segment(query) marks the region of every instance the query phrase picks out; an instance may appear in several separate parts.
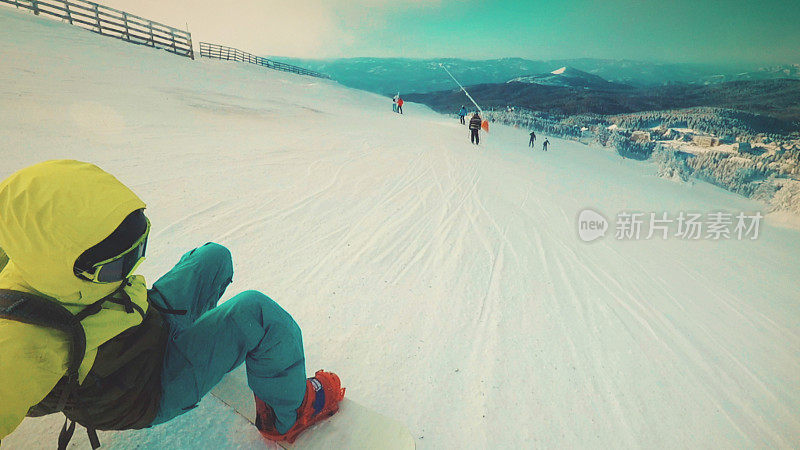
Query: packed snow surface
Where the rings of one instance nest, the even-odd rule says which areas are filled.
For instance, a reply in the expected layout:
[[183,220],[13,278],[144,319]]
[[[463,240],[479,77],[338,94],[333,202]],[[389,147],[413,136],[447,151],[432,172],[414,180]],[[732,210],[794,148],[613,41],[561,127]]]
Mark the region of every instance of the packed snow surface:
[[[681,184],[655,178],[653,165],[622,160],[617,154],[550,137],[550,152],[529,149],[527,132],[494,124],[479,147],[470,145],[467,130],[454,119],[406,102],[405,115],[393,114],[388,98],[344,88],[335,83],[231,62],[190,59],[104,37],[8,8],[0,8],[0,156],[0,178],[43,159],[70,158],[95,162],[127,184],[146,201],[153,226],[147,260],[140,271],[152,282],[186,251],[211,240],[231,248],[237,273],[223,300],[246,289],[262,290],[290,311],[303,329],[309,373],[321,368],[339,373],[350,398],[407,424],[420,448],[664,448],[795,447],[800,441],[800,267],[800,232],[763,223],[757,240],[616,240],[612,234],[590,244],[578,239],[576,219],[587,206],[613,220],[620,211],[667,212],[760,211],[761,205],[703,183]],[[168,424],[138,431],[100,433],[105,449],[261,448],[265,445],[254,427],[208,396],[198,407]],[[28,419],[2,443],[4,449],[53,448],[62,418]],[[86,448],[85,434],[78,430],[72,447]]]
[[550,73],[554,74],[563,74],[567,69],[567,67],[562,67],[560,68],[555,70]]

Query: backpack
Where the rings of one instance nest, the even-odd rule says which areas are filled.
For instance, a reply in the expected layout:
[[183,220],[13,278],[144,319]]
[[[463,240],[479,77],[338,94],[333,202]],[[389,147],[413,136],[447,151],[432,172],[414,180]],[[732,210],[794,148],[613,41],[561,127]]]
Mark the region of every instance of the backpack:
[[[150,303],[151,308],[146,313],[128,297],[124,290],[124,282],[117,291],[89,305],[75,315],[61,304],[38,295],[9,289],[0,289],[0,318],[57,330],[65,334],[69,343],[68,365],[66,373],[43,402],[53,394],[57,401],[53,401],[52,408],[46,411],[38,411],[43,404],[34,405],[27,414],[33,416],[58,412],[65,412],[65,421],[58,439],[58,450],[65,449],[74,434],[76,421],[67,418],[65,410],[79,387],[79,369],[86,353],[86,336],[81,320],[100,312],[105,301],[123,305],[128,312],[138,312],[143,318],[142,324],[129,330],[103,344],[102,348],[116,341],[118,346],[129,348],[130,341],[121,339],[132,330],[141,328],[139,335],[146,335],[151,337],[148,344],[165,339],[167,331],[161,327],[160,313],[186,315],[184,310],[166,309]],[[99,448],[100,444],[95,427],[81,423],[86,429],[93,450]],[[4,269],[10,259],[0,247],[0,272]],[[113,298],[119,291],[124,294],[122,299]],[[135,365],[140,362],[135,360],[129,364]],[[128,336],[134,340],[138,336]],[[96,359],[95,366],[99,363]]]
[[[36,416],[56,412],[64,412],[65,420],[58,438],[58,450],[64,450],[72,437],[77,421],[66,417],[70,404],[74,404],[76,399],[85,392],[76,392],[84,388],[79,385],[79,369],[86,353],[86,334],[80,321],[101,311],[103,303],[111,302],[123,305],[132,312],[137,311],[143,318],[143,323],[126,331],[101,346],[100,352],[106,345],[116,345],[130,348],[127,341],[122,338],[138,339],[137,334],[148,336],[149,341],[144,343],[145,347],[155,342],[165,341],[167,331],[161,327],[160,311],[171,314],[185,314],[184,310],[169,310],[154,306],[146,313],[125,294],[121,300],[113,297],[119,292],[124,292],[124,282],[117,291],[91,304],[76,314],[72,313],[59,303],[34,294],[0,288],[0,318],[57,330],[65,334],[69,343],[69,350],[67,370],[64,376],[43,402],[53,395],[57,400],[47,408],[41,409],[42,404],[35,405],[29,410],[28,415]],[[86,429],[93,450],[100,447],[97,429],[93,424],[80,422]],[[161,331],[153,334],[153,327]],[[134,361],[129,364],[137,365],[139,361]],[[100,386],[101,391],[110,388]],[[95,367],[100,362],[96,360]]]
[[[58,405],[58,410],[62,411],[71,395],[78,386],[78,372],[86,351],[86,337],[81,320],[100,311],[105,298],[88,306],[77,314],[73,316],[64,306],[36,295],[18,291],[4,289],[0,289],[0,318],[12,320],[29,324],[58,330],[66,334],[69,344],[68,366],[65,376],[67,383],[67,388],[62,392]],[[75,422],[66,418],[58,439],[58,450],[65,449],[74,432]],[[86,427],[88,436],[93,449],[98,449],[100,445],[96,430],[92,427]]]

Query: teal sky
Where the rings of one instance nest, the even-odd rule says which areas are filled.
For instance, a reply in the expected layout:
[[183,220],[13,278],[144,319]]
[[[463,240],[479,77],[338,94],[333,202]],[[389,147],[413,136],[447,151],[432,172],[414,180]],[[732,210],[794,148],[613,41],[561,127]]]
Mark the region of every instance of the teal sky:
[[548,1],[495,0],[491,1],[442,1],[426,8],[399,10],[388,20],[398,26],[380,30],[363,27],[363,39],[350,47],[353,53],[366,55],[415,56],[429,57],[450,56],[480,59],[509,56],[517,56],[534,59],[569,58],[583,57],[681,62],[769,62],[800,63],[800,0],[705,0],[641,1],[615,0],[591,1],[582,0]]
[[582,57],[674,62],[753,63],[800,63],[800,0],[606,0],[600,1],[578,0],[238,0],[234,2],[198,2],[191,0],[105,0],[105,4],[170,24],[187,25],[197,40],[224,43],[258,54],[314,58],[371,56],[420,58],[449,57],[484,59],[515,56],[532,59],[578,58]]

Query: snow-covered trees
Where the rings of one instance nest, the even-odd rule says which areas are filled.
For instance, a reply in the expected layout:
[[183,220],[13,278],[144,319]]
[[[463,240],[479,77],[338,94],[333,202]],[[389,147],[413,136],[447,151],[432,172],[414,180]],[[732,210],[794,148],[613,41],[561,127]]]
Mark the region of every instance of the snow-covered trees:
[[[770,124],[756,122],[771,119],[738,111],[715,108],[697,108],[682,110],[646,112],[612,116],[590,115],[557,115],[517,108],[513,110],[486,111],[485,116],[490,120],[535,131],[542,135],[550,135],[614,148],[622,157],[640,160],[652,159],[657,165],[658,175],[667,178],[685,181],[693,177],[704,180],[742,195],[774,203],[773,199],[780,199],[781,203],[800,201],[800,186],[800,136],[797,131],[789,134],[768,134],[755,132]],[[763,145],[770,143],[775,151],[767,152],[761,147],[755,147],[757,151],[744,151],[737,153],[715,151],[713,146],[706,152],[695,154],[686,153],[660,142],[679,140],[692,142],[696,132],[711,133],[722,137],[721,141],[729,143],[744,142],[743,148],[752,147],[749,143]],[[650,141],[634,138],[634,133],[649,133]],[[675,128],[695,130],[691,132],[679,131]],[[800,209],[800,202],[794,207]]]

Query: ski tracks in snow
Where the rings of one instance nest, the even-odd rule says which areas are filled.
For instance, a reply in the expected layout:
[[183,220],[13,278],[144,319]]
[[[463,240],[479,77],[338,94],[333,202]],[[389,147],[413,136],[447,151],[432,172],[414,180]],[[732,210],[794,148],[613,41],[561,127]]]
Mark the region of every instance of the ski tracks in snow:
[[[409,342],[421,364],[453,366],[453,373],[436,375],[461,380],[451,385],[436,379],[411,381],[409,388],[424,398],[413,421],[434,442],[465,442],[459,424],[472,427],[468,444],[480,447],[501,443],[508,429],[518,430],[507,442],[509,446],[520,436],[537,445],[670,446],[712,441],[696,437],[709,422],[718,430],[726,429],[747,442],[771,441],[786,444],[776,433],[774,424],[764,418],[768,404],[785,425],[786,434],[797,428],[786,389],[769,382],[763,368],[754,368],[730,344],[747,347],[739,338],[730,339],[711,319],[708,308],[746,328],[761,330],[776,339],[797,340],[797,334],[728,292],[708,288],[716,283],[676,254],[664,254],[674,265],[670,281],[629,249],[608,241],[587,245],[579,242],[572,226],[570,206],[551,194],[547,180],[536,178],[546,167],[517,168],[490,150],[444,143],[376,152],[368,138],[334,152],[308,152],[305,158],[275,156],[281,163],[276,167],[251,164],[251,171],[264,171],[264,181],[253,188],[253,195],[220,200],[163,228],[155,237],[180,235],[200,226],[200,220],[248,217],[229,226],[219,240],[254,243],[239,254],[239,261],[260,261],[266,251],[272,261],[262,261],[276,276],[260,281],[289,300],[322,302],[331,318],[355,328],[392,327],[393,316],[404,317],[403,304],[426,305],[421,318],[406,323],[392,339]],[[455,398],[466,405],[456,424],[430,423],[424,418]],[[357,335],[348,331],[336,340],[371,361],[370,342],[353,341]],[[361,310],[344,312],[338,308],[348,294],[361,297]],[[373,297],[384,297],[383,319],[376,322]],[[688,288],[675,290],[676,277],[702,297],[693,301]],[[293,232],[297,226],[307,231],[301,235]],[[526,412],[508,415],[509,408]]]

